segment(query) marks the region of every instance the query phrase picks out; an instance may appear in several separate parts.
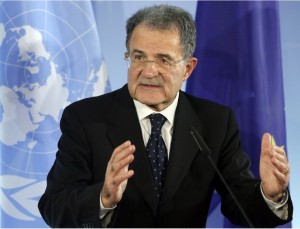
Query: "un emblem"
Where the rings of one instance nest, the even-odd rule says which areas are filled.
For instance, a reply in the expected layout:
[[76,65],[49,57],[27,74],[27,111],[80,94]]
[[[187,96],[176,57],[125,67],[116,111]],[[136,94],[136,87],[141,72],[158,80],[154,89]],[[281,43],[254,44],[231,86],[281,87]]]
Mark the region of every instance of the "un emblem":
[[1,77],[0,86],[0,106],[1,180],[0,191],[2,227],[28,227],[45,226],[38,212],[37,203],[46,186],[46,176],[54,160],[57,149],[56,145],[60,136],[59,123],[62,112],[66,105],[83,98],[102,94],[109,91],[106,67],[101,54],[100,43],[90,2],[38,1],[29,2],[25,1],[15,2],[3,1],[0,6],[0,73]]

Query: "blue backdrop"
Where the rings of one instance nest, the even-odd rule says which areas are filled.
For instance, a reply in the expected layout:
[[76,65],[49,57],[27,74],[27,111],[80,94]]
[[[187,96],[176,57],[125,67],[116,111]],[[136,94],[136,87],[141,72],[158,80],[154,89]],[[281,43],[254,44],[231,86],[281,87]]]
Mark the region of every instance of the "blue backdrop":
[[[230,2],[226,1],[212,2],[200,1],[197,6],[196,19],[198,35],[195,56],[199,59],[199,63],[187,84],[186,91],[194,95],[218,102],[233,109],[240,128],[240,134],[243,147],[250,157],[252,162],[252,172],[259,178],[259,165],[261,142],[262,135],[266,132],[271,133],[280,145],[286,146],[286,136],[281,53],[279,14],[278,2],[266,1],[262,2],[256,1]],[[224,225],[217,225],[223,227],[235,227],[225,218]],[[211,211],[216,207],[218,202],[214,202]],[[290,227],[289,224],[283,227]]]

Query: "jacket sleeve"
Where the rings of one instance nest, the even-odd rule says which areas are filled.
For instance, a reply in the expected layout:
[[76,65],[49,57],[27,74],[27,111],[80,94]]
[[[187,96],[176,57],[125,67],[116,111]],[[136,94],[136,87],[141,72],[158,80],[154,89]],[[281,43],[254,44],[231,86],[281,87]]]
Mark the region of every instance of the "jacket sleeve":
[[58,151],[56,155],[56,159],[47,177],[47,187],[45,192],[41,198],[38,206],[41,214],[46,223],[52,227],[100,227],[101,223],[99,218],[100,204],[99,200],[102,183],[98,183],[92,182],[93,175],[91,169],[92,159],[92,155],[84,129],[81,120],[71,108],[67,107],[64,112],[60,123],[62,134],[58,144]]

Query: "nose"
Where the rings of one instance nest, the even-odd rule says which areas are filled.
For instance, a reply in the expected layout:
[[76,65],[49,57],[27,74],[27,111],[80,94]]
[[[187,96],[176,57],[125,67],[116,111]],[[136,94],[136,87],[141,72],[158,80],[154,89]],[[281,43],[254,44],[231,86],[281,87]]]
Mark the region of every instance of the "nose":
[[144,76],[151,78],[157,76],[158,74],[158,67],[154,61],[149,60],[144,62],[143,70],[142,71]]

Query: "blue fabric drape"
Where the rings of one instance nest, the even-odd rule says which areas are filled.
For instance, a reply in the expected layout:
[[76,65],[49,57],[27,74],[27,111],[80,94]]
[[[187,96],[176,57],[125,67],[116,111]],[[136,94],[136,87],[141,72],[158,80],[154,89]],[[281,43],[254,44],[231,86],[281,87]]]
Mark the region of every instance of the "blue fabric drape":
[[[252,170],[256,176],[259,176],[259,162],[261,139],[263,133],[268,132],[274,136],[278,145],[284,145],[286,150],[285,117],[280,38],[278,3],[270,1],[198,1],[196,14],[197,34],[197,44],[195,55],[198,59],[198,65],[187,83],[186,91],[196,96],[206,98],[228,106],[234,110],[240,129],[241,140],[244,148],[252,160]],[[225,219],[224,227],[235,227]],[[212,210],[218,205],[218,201],[213,201]]]

